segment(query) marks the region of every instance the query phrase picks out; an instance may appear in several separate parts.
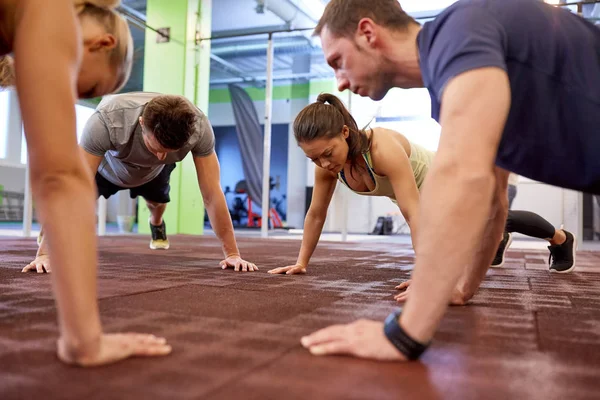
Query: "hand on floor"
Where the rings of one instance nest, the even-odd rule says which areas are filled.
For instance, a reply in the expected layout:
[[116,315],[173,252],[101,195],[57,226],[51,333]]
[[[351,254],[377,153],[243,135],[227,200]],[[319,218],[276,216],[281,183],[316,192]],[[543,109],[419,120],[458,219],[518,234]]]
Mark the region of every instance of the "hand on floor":
[[225,269],[229,267],[233,267],[236,272],[239,271],[247,272],[258,271],[258,267],[254,264],[244,260],[238,256],[231,256],[220,262],[221,269]]
[[395,289],[399,290],[408,289],[408,288],[412,282],[412,280],[410,279],[396,286]]
[[314,355],[320,356],[325,355],[351,355],[357,357],[385,361],[406,361],[406,359],[389,341],[386,337],[384,332],[383,323],[369,320],[359,320],[350,324],[344,325],[334,325],[318,331],[301,339],[302,345],[310,351]]
[[[408,299],[409,295],[410,287],[412,280],[408,280],[395,287],[396,289],[400,290],[405,289],[405,291],[394,296],[394,299],[399,303],[403,303]],[[452,293],[451,298],[449,304],[451,305],[460,306],[464,305],[468,302],[465,301],[461,292],[455,288]]]
[[125,333],[127,334],[102,334],[100,345],[95,355],[76,357],[69,351],[65,342],[61,339],[58,340],[58,349],[57,353],[60,360],[67,364],[77,365],[83,367],[93,367],[113,363],[134,356],[164,356],[170,353],[172,349],[166,342],[165,338],[159,338],[149,334]]
[[394,298],[397,302],[401,303],[407,300],[408,296],[408,292],[409,292],[412,281],[411,279],[408,280],[395,287],[395,289],[400,290],[404,290],[404,291],[394,296]]
[[306,274],[306,267],[303,267],[305,266],[298,264],[297,264],[289,266],[276,268],[268,271],[268,273],[273,274],[284,274],[288,275],[299,274]]
[[42,255],[37,257],[29,264],[23,268],[21,272],[37,271],[37,273],[43,273],[47,272],[47,273],[51,272],[50,260],[48,255]]

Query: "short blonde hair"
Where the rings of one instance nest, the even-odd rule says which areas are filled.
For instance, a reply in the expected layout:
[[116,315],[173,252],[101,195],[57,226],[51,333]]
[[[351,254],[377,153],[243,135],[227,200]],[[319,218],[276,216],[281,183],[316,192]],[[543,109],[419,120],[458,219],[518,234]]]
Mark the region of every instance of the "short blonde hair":
[[[107,32],[115,36],[117,44],[111,55],[111,63],[117,75],[117,83],[115,87],[112,91],[115,92],[121,89],[127,82],[131,73],[133,61],[133,52],[134,48],[133,41],[127,21],[113,9],[120,5],[120,0],[74,0],[75,8],[79,16],[89,16],[97,19],[106,28]],[[6,88],[14,85],[15,76],[13,59],[9,56],[0,56],[0,88]]]
[[120,90],[128,81],[132,69],[134,44],[128,24],[124,18],[112,9],[120,5],[120,0],[75,0],[76,9],[79,16],[89,16],[97,19],[106,28],[107,32],[115,36],[117,40],[117,46],[113,50],[111,56],[111,64],[115,68],[118,79],[113,92]]
[[0,88],[7,88],[13,86],[15,78],[14,73],[14,63],[12,57],[8,56],[0,56]]

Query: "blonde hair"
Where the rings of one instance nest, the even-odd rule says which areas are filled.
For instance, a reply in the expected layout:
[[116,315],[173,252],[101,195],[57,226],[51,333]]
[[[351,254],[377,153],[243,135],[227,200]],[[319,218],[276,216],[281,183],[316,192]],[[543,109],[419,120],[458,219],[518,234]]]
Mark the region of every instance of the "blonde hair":
[[[133,61],[133,40],[126,20],[112,9],[120,5],[120,0],[74,0],[75,10],[80,17],[87,16],[94,18],[104,26],[107,32],[115,36],[117,43],[111,54],[111,64],[115,70],[117,77],[117,83],[112,92],[120,90],[127,82],[131,72]],[[12,57],[8,56],[0,56],[0,88],[5,88],[14,85],[14,65]]]
[[8,88],[14,85],[14,63],[12,57],[8,56],[0,56],[0,89]]
[[120,0],[74,0],[76,9],[79,16],[90,16],[102,23],[108,33],[114,35],[117,41],[117,45],[113,50],[111,56],[111,65],[116,69],[117,79],[117,83],[112,92],[120,90],[127,82],[131,72],[133,61],[133,52],[134,48],[133,41],[127,21],[112,9],[120,5]]

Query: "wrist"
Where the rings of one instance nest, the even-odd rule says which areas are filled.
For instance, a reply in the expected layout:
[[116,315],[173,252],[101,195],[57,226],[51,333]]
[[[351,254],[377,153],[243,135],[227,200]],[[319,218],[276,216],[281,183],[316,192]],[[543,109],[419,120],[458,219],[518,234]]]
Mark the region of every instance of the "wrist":
[[91,363],[98,355],[101,350],[102,333],[100,332],[88,338],[82,339],[66,338],[63,336],[58,339],[58,351],[62,359],[70,363],[80,365],[86,365]]
[[235,239],[231,240],[227,240],[223,242],[222,241],[222,246],[223,254],[224,254],[226,258],[231,257],[240,257],[240,252],[236,242],[235,243]]
[[386,337],[398,351],[404,355],[408,360],[415,360],[419,358],[425,350],[429,347],[430,343],[422,343],[408,335],[401,325],[400,322],[401,309],[398,309],[390,314],[386,319],[384,325],[384,332]]

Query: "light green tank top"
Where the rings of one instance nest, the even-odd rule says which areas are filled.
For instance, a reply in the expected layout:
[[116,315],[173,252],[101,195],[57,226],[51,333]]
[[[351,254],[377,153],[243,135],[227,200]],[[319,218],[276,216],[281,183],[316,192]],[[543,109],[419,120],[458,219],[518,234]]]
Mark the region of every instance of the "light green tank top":
[[[410,142],[411,153],[409,159],[414,175],[418,190],[420,190],[433,160],[435,153],[424,148],[416,144]],[[392,185],[389,179],[386,177],[378,175],[373,171],[373,166],[369,150],[363,154],[369,173],[375,184],[374,190],[367,192],[363,192],[353,191],[357,194],[371,196],[385,196],[395,201],[396,199]],[[338,179],[349,188],[351,189],[346,180],[343,169],[338,175]]]

